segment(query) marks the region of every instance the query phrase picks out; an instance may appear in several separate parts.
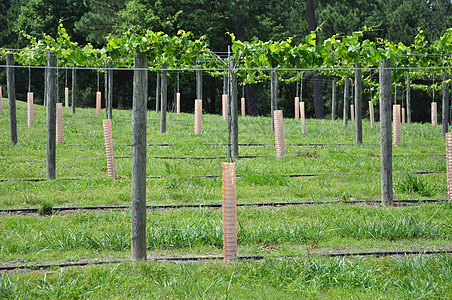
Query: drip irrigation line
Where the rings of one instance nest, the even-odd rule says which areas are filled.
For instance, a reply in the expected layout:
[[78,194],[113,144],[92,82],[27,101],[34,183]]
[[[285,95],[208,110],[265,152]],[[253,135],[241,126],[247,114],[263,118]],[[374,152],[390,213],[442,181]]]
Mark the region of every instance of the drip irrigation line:
[[[387,256],[399,256],[422,255],[433,255],[448,254],[452,253],[452,250],[402,250],[398,251],[389,251],[367,252],[356,252],[334,253],[310,253],[309,256],[342,257],[365,256],[374,256],[378,257]],[[4,266],[0,266],[0,271],[6,271],[32,269],[34,270],[41,269],[75,267],[79,267],[93,265],[99,265],[116,263],[131,262],[128,260],[123,260],[90,261],[80,261],[60,263],[34,264],[20,265]],[[218,260],[223,260],[224,256],[198,256],[194,257],[178,257],[156,258],[148,258],[147,262],[186,262],[195,261]],[[307,256],[268,256],[268,257],[260,255],[249,255],[247,256],[238,256],[236,259],[240,261],[245,260],[284,259],[282,260],[293,259],[301,259]]]
[[[343,201],[312,201],[290,202],[269,202],[247,203],[238,203],[236,207],[278,207],[291,206],[314,205],[343,204],[355,205],[356,204],[381,204],[381,200],[351,200]],[[223,203],[212,203],[210,204],[179,204],[157,205],[147,205],[145,209],[152,210],[184,209],[189,208],[221,208]],[[58,207],[52,208],[52,212],[76,211],[83,210],[93,211],[102,210],[126,210],[132,208],[128,205],[117,205],[115,206],[88,206],[66,207]],[[404,204],[436,203],[449,201],[450,200],[432,199],[427,199],[423,200],[393,200],[393,203]],[[37,213],[40,208],[12,208],[10,209],[0,209],[0,213]]]

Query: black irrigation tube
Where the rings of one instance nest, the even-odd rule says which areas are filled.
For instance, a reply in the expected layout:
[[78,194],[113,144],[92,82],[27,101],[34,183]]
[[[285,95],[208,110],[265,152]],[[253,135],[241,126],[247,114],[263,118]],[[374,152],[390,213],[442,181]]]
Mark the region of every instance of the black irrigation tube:
[[[356,252],[334,253],[330,253],[310,254],[309,256],[343,257],[364,256],[374,256],[378,257],[387,256],[397,256],[420,255],[451,254],[452,250],[430,250],[414,251],[410,250],[408,251],[389,251],[367,252]],[[60,268],[69,267],[79,267],[91,265],[97,265],[126,262],[129,260],[108,260],[110,261],[76,262],[71,262],[48,264],[22,265],[4,266],[0,266],[0,271],[6,271],[30,269],[34,270],[39,269]],[[157,262],[186,262],[195,261],[218,260],[222,260],[225,258],[221,256],[202,256],[198,257],[180,257],[158,258],[151,258],[146,261],[151,262],[149,261]],[[303,257],[291,256],[271,256],[267,257],[258,255],[256,256],[238,256],[236,260],[253,260],[274,259],[298,259]]]
[[[340,203],[353,205],[354,204],[380,204],[381,200],[349,200],[347,201],[312,201],[290,202],[269,202],[247,203],[238,203],[236,207],[274,207],[287,206],[310,205],[336,204],[340,204]],[[147,205],[146,208],[150,210],[165,209],[203,208],[222,208],[222,203],[213,203],[211,204],[179,204],[157,205]],[[118,206],[91,206],[69,207],[57,207],[52,209],[53,212],[73,211],[82,210],[119,210],[130,209],[130,206],[126,205],[122,205]],[[449,200],[439,199],[426,199],[424,200],[393,200],[393,203],[399,204],[437,203]],[[37,208],[13,208],[9,209],[0,209],[0,213],[36,213],[40,210]]]
[[[320,176],[332,176],[336,175],[337,176],[346,175],[346,173],[324,174],[317,174],[284,174],[279,176],[293,178],[313,177]],[[28,182],[36,182],[49,181],[45,178],[26,178],[24,179],[0,179],[0,182],[19,182],[23,181]],[[421,175],[424,174],[439,174],[446,173],[446,171],[415,171],[412,173]],[[63,181],[68,181],[89,180],[95,180],[91,178],[57,178],[56,181],[60,180]],[[215,178],[220,178],[220,175],[195,175],[188,178],[206,178],[210,179]],[[147,179],[163,179],[169,177],[159,176],[148,176]],[[243,175],[236,175],[237,179],[245,176]],[[124,178],[122,177],[118,177],[117,180]],[[278,174],[271,174],[274,175],[280,175]],[[98,179],[103,179],[102,177]]]

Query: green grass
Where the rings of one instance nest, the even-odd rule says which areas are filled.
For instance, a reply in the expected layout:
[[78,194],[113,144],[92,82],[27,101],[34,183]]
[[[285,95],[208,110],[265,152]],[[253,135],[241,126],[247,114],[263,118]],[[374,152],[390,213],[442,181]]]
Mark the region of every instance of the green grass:
[[[238,208],[238,255],[263,255],[267,258],[261,261],[180,263],[125,263],[58,270],[0,273],[0,298],[285,298],[447,298],[451,293],[451,255],[386,258],[358,258],[334,259],[318,256],[330,252],[452,249],[452,204],[448,201],[402,207],[337,204],[265,208],[243,207]],[[101,116],[96,116],[93,109],[78,108],[75,115],[64,107],[64,145],[57,145],[57,180],[33,182],[20,179],[45,178],[46,168],[45,157],[46,147],[45,108],[35,106],[35,126],[30,128],[26,125],[26,104],[17,101],[18,145],[10,145],[7,104],[0,121],[0,179],[18,179],[0,182],[0,208],[35,207],[43,213],[27,215],[0,214],[0,264],[33,263],[73,260],[99,260],[117,258],[127,261],[130,257],[130,211],[71,212],[47,215],[49,208],[62,206],[129,205],[131,201],[131,111],[113,111],[113,135],[118,181],[107,177]],[[341,121],[307,119],[307,133],[302,135],[299,121],[284,119],[287,156],[277,159],[268,117],[239,118],[239,144],[265,144],[264,146],[239,147],[240,156],[260,156],[237,161],[237,203],[346,200],[355,199],[376,200],[380,198],[380,139],[378,125],[372,129],[366,119],[363,124],[363,145],[355,145],[353,122],[344,128]],[[148,117],[147,177],[147,185],[147,204],[197,204],[220,203],[222,195],[221,164],[226,158],[203,160],[162,160],[154,157],[225,157],[227,153],[227,125],[219,115],[203,115],[203,133],[193,135],[193,115],[168,113],[167,133],[159,134],[159,115],[150,111]],[[447,199],[445,155],[445,143],[440,128],[425,124],[402,125],[402,145],[393,147],[394,194],[396,199]],[[149,257],[222,255],[222,217],[220,209],[183,209],[179,210],[147,210],[147,243]],[[314,177],[289,178],[288,174],[316,174]],[[299,257],[295,259],[280,260],[283,255]],[[416,171],[434,171],[434,174],[415,174]],[[221,176],[214,178],[200,177],[207,175]]]

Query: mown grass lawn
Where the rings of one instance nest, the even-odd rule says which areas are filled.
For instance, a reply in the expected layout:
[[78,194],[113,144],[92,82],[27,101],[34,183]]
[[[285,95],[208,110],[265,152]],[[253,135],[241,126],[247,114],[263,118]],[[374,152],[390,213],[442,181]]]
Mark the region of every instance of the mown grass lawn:
[[[338,203],[300,206],[268,207],[239,207],[238,212],[238,255],[264,255],[264,260],[227,263],[216,261],[181,263],[130,263],[130,214],[128,210],[82,211],[55,214],[50,216],[7,214],[0,215],[0,265],[81,260],[122,259],[122,263],[87,267],[2,273],[0,277],[0,298],[154,298],[159,297],[178,298],[449,298],[452,293],[451,254],[402,257],[333,258],[323,257],[324,253],[406,250],[451,250],[452,204],[447,200],[445,146],[440,127],[429,124],[402,125],[402,145],[393,147],[395,199],[437,199],[445,201],[400,207],[386,207],[365,204],[353,205],[342,203],[347,200],[378,200],[380,196],[379,126],[372,129],[366,119],[363,124],[363,145],[355,145],[353,122],[344,128],[341,121],[307,119],[307,134],[302,135],[299,121],[284,119],[287,156],[276,158],[273,134],[267,117],[239,118],[239,155],[254,157],[237,160],[237,203],[319,201],[338,201]],[[130,205],[131,199],[131,111],[113,111],[113,135],[118,181],[107,177],[101,116],[96,116],[94,109],[78,108],[75,115],[64,107],[64,145],[57,145],[57,181],[24,181],[45,178],[45,107],[35,106],[35,127],[27,127],[25,102],[17,102],[18,145],[9,144],[8,105],[0,119],[0,209],[10,208],[54,206]],[[221,203],[221,163],[227,160],[227,123],[218,115],[204,115],[202,134],[193,135],[193,114],[168,114],[167,134],[159,134],[159,114],[148,111],[147,204],[198,204]],[[221,210],[206,208],[173,210],[147,210],[147,241],[149,258],[211,256],[222,256],[222,227]],[[310,177],[290,177],[286,175],[314,175]]]

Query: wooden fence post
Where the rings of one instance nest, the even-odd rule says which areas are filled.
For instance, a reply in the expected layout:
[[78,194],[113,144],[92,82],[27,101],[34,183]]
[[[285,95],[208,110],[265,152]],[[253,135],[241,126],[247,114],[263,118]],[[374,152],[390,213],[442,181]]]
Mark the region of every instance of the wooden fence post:
[[166,71],[167,66],[167,62],[166,62],[162,65],[161,78],[161,94],[162,92],[161,99],[161,110],[160,129],[160,133],[164,133],[166,132],[166,128],[167,102],[167,69]]
[[56,65],[57,61],[56,55],[52,53],[48,53],[47,59],[48,61],[47,66],[48,70],[46,80],[47,117],[46,152],[46,178],[49,180],[55,179],[56,175]]
[[349,73],[345,74],[344,86],[344,90],[343,117],[343,125],[346,126],[347,126],[348,119],[349,97]]
[[362,71],[361,66],[357,65],[355,68],[355,94],[354,92],[355,98],[355,120],[356,144],[362,144]]
[[142,70],[148,68],[148,58],[142,53],[136,52],[134,58],[135,67],[133,81],[133,111],[132,134],[132,193],[131,218],[131,238],[132,260],[146,260],[146,155],[147,151],[146,134],[147,122],[146,115],[147,111],[148,77],[148,70]]
[[15,83],[14,59],[14,53],[7,53],[6,57],[7,71],[6,69],[7,75],[7,83],[8,101],[9,107],[10,129],[10,140],[12,144],[17,144],[17,132],[16,109]]
[[385,60],[380,62],[379,71],[380,99],[380,131],[381,139],[380,137],[381,159],[381,196],[382,204],[386,206],[392,204],[393,198],[393,189],[392,166],[392,146],[391,123],[391,64],[390,60]]

